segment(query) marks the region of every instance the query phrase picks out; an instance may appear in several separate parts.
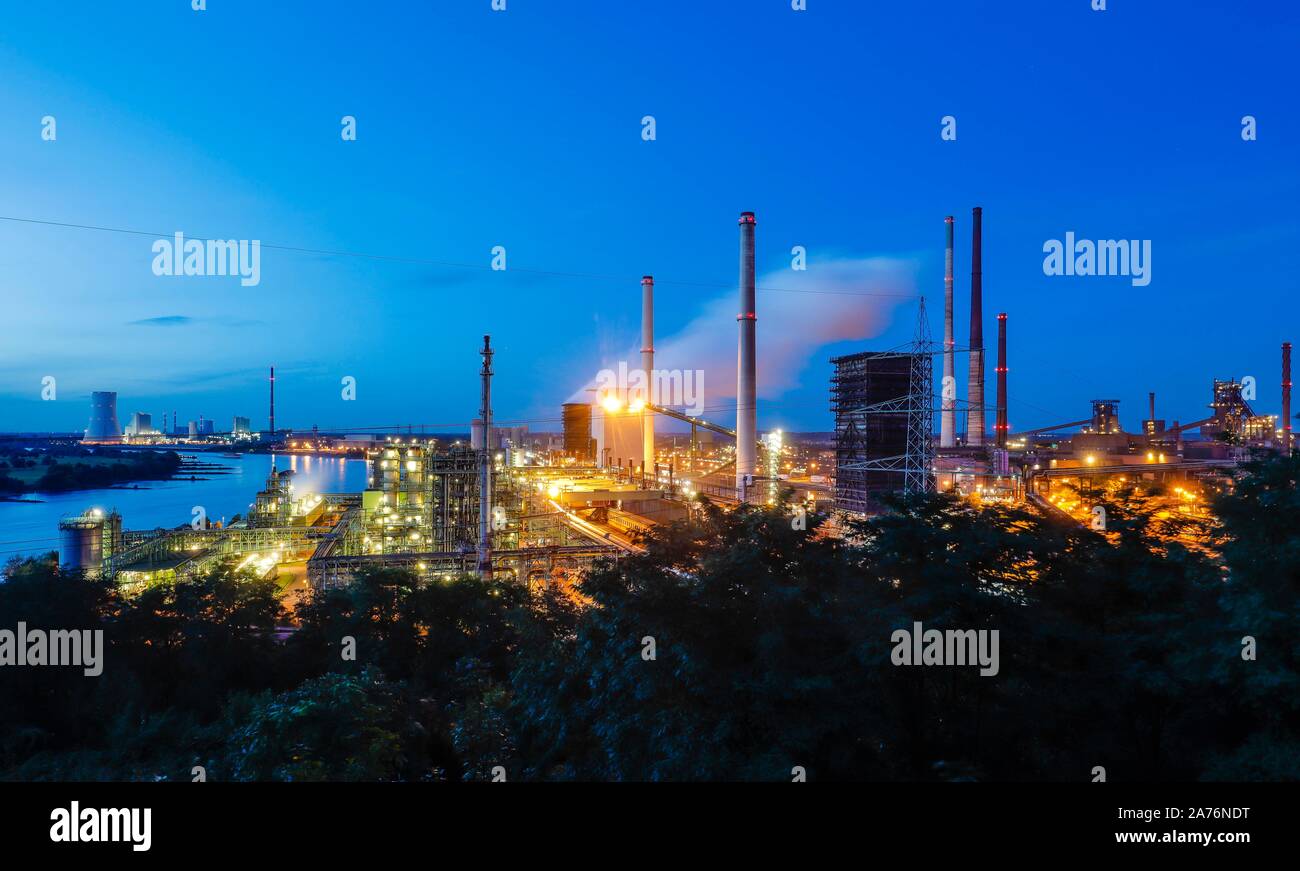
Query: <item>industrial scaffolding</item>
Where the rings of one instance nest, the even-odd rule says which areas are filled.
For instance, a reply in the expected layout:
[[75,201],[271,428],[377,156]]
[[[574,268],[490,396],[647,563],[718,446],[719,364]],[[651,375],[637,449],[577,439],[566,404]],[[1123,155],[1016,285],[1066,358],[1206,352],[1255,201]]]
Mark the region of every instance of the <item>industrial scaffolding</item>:
[[[365,539],[362,553],[385,554],[474,551],[478,547],[479,527],[480,477],[484,451],[457,446],[443,449],[432,443],[385,448],[374,461],[375,475],[366,497]],[[489,532],[495,543],[506,547],[519,511],[512,472],[500,464],[499,458],[489,456],[487,460],[495,469]]]
[[835,502],[838,509],[863,514],[874,508],[872,494],[884,492],[927,493],[935,491],[933,431],[933,355],[937,352],[930,338],[924,303],[921,299],[915,341],[901,348],[882,352],[863,352],[832,359],[836,369],[832,382],[832,410],[835,415],[836,473]]

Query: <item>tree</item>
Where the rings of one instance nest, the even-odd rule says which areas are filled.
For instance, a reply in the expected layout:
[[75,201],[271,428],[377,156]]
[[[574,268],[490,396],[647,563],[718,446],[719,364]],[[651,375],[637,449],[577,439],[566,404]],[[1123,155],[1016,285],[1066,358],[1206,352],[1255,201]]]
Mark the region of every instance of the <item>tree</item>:
[[407,715],[398,687],[387,683],[376,670],[367,668],[357,675],[329,674],[306,681],[298,688],[279,694],[263,693],[253,697],[238,697],[231,702],[226,721],[228,735],[223,756],[215,767],[217,777],[234,780],[323,781],[378,781],[403,779],[410,769],[409,748],[419,748],[419,726]]
[[1213,512],[1220,517],[1226,533],[1223,551],[1227,572],[1223,588],[1223,623],[1215,644],[1215,675],[1221,696],[1231,707],[1231,718],[1224,730],[1232,746],[1213,761],[1209,776],[1219,779],[1300,779],[1300,651],[1295,629],[1300,623],[1300,527],[1294,519],[1300,515],[1300,456],[1260,458],[1247,464],[1233,491],[1218,498]]

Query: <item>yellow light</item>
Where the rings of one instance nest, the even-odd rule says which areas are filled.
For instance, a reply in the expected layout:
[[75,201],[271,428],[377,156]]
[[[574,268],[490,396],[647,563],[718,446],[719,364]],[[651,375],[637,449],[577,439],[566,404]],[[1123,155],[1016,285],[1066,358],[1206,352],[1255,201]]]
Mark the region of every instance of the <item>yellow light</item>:
[[552,485],[548,489],[548,495],[553,499],[558,497],[560,493],[559,487]]
[[1094,465],[1096,461],[1096,457],[1092,455],[1088,455],[1085,459],[1086,465]]
[[636,413],[640,412],[644,409],[645,405],[644,401],[640,399],[636,399],[631,404],[629,408],[629,412]]
[[622,405],[621,401],[616,397],[611,395],[602,400],[602,405],[607,412],[615,413],[621,409]]

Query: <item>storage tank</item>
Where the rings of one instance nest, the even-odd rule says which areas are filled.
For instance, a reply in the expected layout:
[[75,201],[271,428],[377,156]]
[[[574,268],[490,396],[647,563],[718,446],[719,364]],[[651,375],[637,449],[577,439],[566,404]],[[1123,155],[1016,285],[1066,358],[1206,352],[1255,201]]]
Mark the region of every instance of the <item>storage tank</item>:
[[97,572],[101,570],[103,561],[104,521],[102,513],[96,510],[75,517],[65,518],[59,521],[60,542],[59,563],[63,569],[83,569],[89,572]]

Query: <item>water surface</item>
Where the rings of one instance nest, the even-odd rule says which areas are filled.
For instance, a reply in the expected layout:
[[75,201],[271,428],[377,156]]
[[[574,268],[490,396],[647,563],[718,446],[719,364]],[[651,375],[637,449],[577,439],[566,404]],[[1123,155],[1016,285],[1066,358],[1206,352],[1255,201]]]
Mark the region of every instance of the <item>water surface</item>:
[[[123,517],[123,529],[150,529],[190,523],[194,506],[202,506],[211,520],[228,520],[236,514],[246,516],[256,493],[264,487],[274,455],[248,453],[239,458],[226,458],[214,453],[196,453],[198,461],[228,467],[229,473],[194,481],[183,479],[138,482],[138,490],[127,487],[45,494],[39,493],[24,494],[22,502],[0,502],[0,565],[12,557],[34,555],[58,549],[58,523],[61,517],[77,514],[89,508],[116,509]],[[359,492],[367,486],[366,460],[298,455],[275,455],[278,470],[293,469],[296,494]]]

